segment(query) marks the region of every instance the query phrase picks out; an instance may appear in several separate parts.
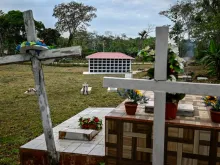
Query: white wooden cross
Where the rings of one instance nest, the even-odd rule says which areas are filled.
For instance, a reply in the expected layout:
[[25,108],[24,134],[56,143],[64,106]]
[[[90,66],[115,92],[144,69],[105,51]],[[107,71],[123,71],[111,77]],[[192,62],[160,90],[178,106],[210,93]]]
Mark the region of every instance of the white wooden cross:
[[173,82],[167,81],[167,64],[168,42],[168,35],[169,31],[168,27],[156,27],[156,45],[155,68],[155,80],[131,79],[118,78],[104,77],[104,81],[103,86],[106,87],[122,88],[129,89],[134,89],[154,91],[155,95],[154,119],[153,132],[153,165],[164,165],[164,144],[165,122],[165,112],[166,92],[173,93],[181,93],[192,94],[205,95],[220,96],[220,85],[214,84],[207,84],[180,82]]
[[[50,164],[51,165],[58,165],[59,161],[59,155],[57,151],[56,150],[53,132],[49,106],[46,92],[44,80],[44,76],[41,64],[41,60],[51,59],[69,56],[81,55],[82,51],[80,46],[65,48],[64,48],[52,50],[46,50],[42,51],[38,54],[37,55],[36,51],[32,50],[28,53],[23,54],[0,57],[0,65],[30,61],[32,62],[32,68],[34,76],[38,99],[39,104],[41,113],[42,124],[45,137]],[[26,10],[23,14],[25,26],[25,28],[27,36],[27,41],[31,42],[32,41],[36,42],[37,40],[36,32],[35,27],[33,15],[31,10],[27,11]]]

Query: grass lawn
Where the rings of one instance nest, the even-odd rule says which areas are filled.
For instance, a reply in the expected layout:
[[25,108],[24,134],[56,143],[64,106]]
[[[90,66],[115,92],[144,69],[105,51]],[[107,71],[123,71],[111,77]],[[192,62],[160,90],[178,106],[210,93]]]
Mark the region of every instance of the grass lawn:
[[[34,87],[34,81],[30,65],[21,65],[13,64],[15,65],[0,66],[0,140],[0,165],[19,164],[19,147],[42,133],[42,128],[38,104],[36,96],[25,95],[24,92],[29,88]],[[107,89],[102,87],[103,75],[83,75],[82,72],[88,69],[85,67],[58,67],[44,66],[45,80],[49,103],[51,110],[51,114],[53,125],[54,126],[60,123],[81,111],[89,107],[115,107],[123,100],[115,93],[107,93]],[[85,96],[80,94],[80,90],[84,82],[86,82],[93,87],[91,95]],[[149,67],[145,65],[134,65],[134,69]],[[137,77],[142,76],[142,73],[134,76]]]

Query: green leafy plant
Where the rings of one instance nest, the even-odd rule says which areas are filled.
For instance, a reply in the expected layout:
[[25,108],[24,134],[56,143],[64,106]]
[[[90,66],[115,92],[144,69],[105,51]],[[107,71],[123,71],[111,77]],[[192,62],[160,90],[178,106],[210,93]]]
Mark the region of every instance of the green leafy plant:
[[[168,51],[167,69],[167,76],[169,81],[171,81],[175,82],[178,78],[178,74],[184,72],[184,64],[185,60],[181,58],[173,52],[171,48],[169,48]],[[144,62],[155,62],[155,55],[154,50],[153,50],[148,47],[144,48],[146,49],[141,50],[138,54],[138,56],[140,56]],[[168,92],[166,96],[167,102],[172,102],[177,103],[185,97],[185,94],[181,94],[173,93],[175,94],[169,93]],[[147,71],[147,76],[149,76],[151,80],[152,79],[154,78],[154,66]]]
[[79,120],[79,126],[83,129],[93,129],[98,130],[102,129],[102,120],[97,117],[89,118],[85,118],[81,117]]
[[207,67],[209,71],[208,74],[211,75],[215,75],[219,81],[220,79],[220,46],[216,44],[214,40],[211,40],[210,43],[209,48],[206,52],[205,50],[206,55],[201,59],[201,63]]
[[126,89],[120,89],[122,90],[117,90],[118,94],[123,98],[125,99],[129,99],[131,102],[136,103],[143,101],[143,102],[147,102],[149,99],[143,95],[141,91],[140,90]]

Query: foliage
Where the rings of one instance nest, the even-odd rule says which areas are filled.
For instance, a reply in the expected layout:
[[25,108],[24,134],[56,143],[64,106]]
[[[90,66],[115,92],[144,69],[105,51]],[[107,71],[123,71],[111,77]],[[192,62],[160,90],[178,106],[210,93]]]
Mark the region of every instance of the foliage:
[[[174,81],[178,78],[178,74],[183,72],[184,70],[184,59],[181,58],[172,51],[170,47],[168,50],[167,73],[167,76],[169,80]],[[144,62],[155,62],[155,51],[148,46],[149,47],[145,47],[147,48],[141,50],[138,54],[138,56],[140,56]],[[149,69],[147,74],[151,79],[154,78],[154,67],[150,69]],[[176,77],[173,77],[174,76]]]
[[148,98],[144,96],[140,90],[126,89],[120,89],[122,90],[117,90],[118,93],[122,98],[127,99],[128,99],[134,103],[141,102],[143,101],[146,102],[149,100]]
[[79,120],[79,126],[83,129],[93,129],[98,130],[102,129],[102,120],[97,117],[90,118],[86,118],[80,117]]
[[[168,50],[167,68],[167,76],[169,81],[171,81],[175,82],[178,78],[178,74],[183,72],[184,70],[184,59],[181,58],[172,51],[170,47]],[[138,55],[139,56],[143,59],[144,62],[155,62],[155,51],[148,46],[149,47],[147,47],[139,52]],[[185,97],[185,94],[177,94],[167,93],[166,98],[168,103],[169,102],[177,102],[177,103]],[[147,75],[148,76],[152,79],[154,78],[154,67],[153,67],[149,69],[148,68]]]
[[58,40],[61,34],[55,29],[50,28],[46,28],[44,29],[39,31],[38,33],[38,37],[43,40],[45,40],[43,41],[49,45],[56,45],[58,44]]
[[[23,17],[23,13],[21,11],[17,11],[13,10],[6,13],[2,13],[1,11],[0,18],[0,55],[2,55],[5,49],[6,50],[8,51],[8,54],[15,53],[15,49],[16,45],[20,43],[25,40],[26,40],[26,35]],[[35,24],[37,32],[38,31],[42,30],[45,28],[43,23],[35,20]]]
[[56,5],[53,12],[53,16],[58,19],[58,20],[55,26],[60,32],[69,32],[70,36],[69,37],[68,45],[71,46],[74,38],[75,38],[75,33],[80,29],[86,29],[84,28],[90,25],[88,24],[92,19],[96,17],[96,13],[95,15],[96,10],[97,9],[92,6],[88,6],[83,4],[84,3],[80,3],[73,1],[72,2],[66,3],[62,3],[58,5]]
[[209,74],[212,75],[216,75],[217,79],[220,80],[220,45],[218,45],[213,41],[215,40],[211,40],[209,48],[206,52],[205,50],[206,55],[201,59],[202,64],[204,64],[209,70]]
[[[160,13],[161,14],[165,16],[174,22],[174,26],[172,27],[171,36],[176,42],[177,43],[182,41],[184,36],[188,33],[188,39],[194,38],[193,39],[197,45],[197,51],[196,49],[197,58],[201,58],[203,56],[203,52],[201,50],[204,50],[204,48],[208,48],[208,44],[207,44],[212,38],[219,46],[220,42],[220,1],[218,0],[178,0],[177,3],[172,6],[167,10]],[[202,49],[201,48],[202,45]]]

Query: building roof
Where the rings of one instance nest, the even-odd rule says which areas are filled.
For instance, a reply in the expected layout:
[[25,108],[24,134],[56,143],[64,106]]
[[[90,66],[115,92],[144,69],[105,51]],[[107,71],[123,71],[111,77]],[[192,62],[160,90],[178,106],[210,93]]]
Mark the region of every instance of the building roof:
[[88,59],[131,59],[131,60],[135,58],[132,58],[132,57],[122,53],[116,52],[97,52],[99,53],[95,53],[90,55],[85,58]]

